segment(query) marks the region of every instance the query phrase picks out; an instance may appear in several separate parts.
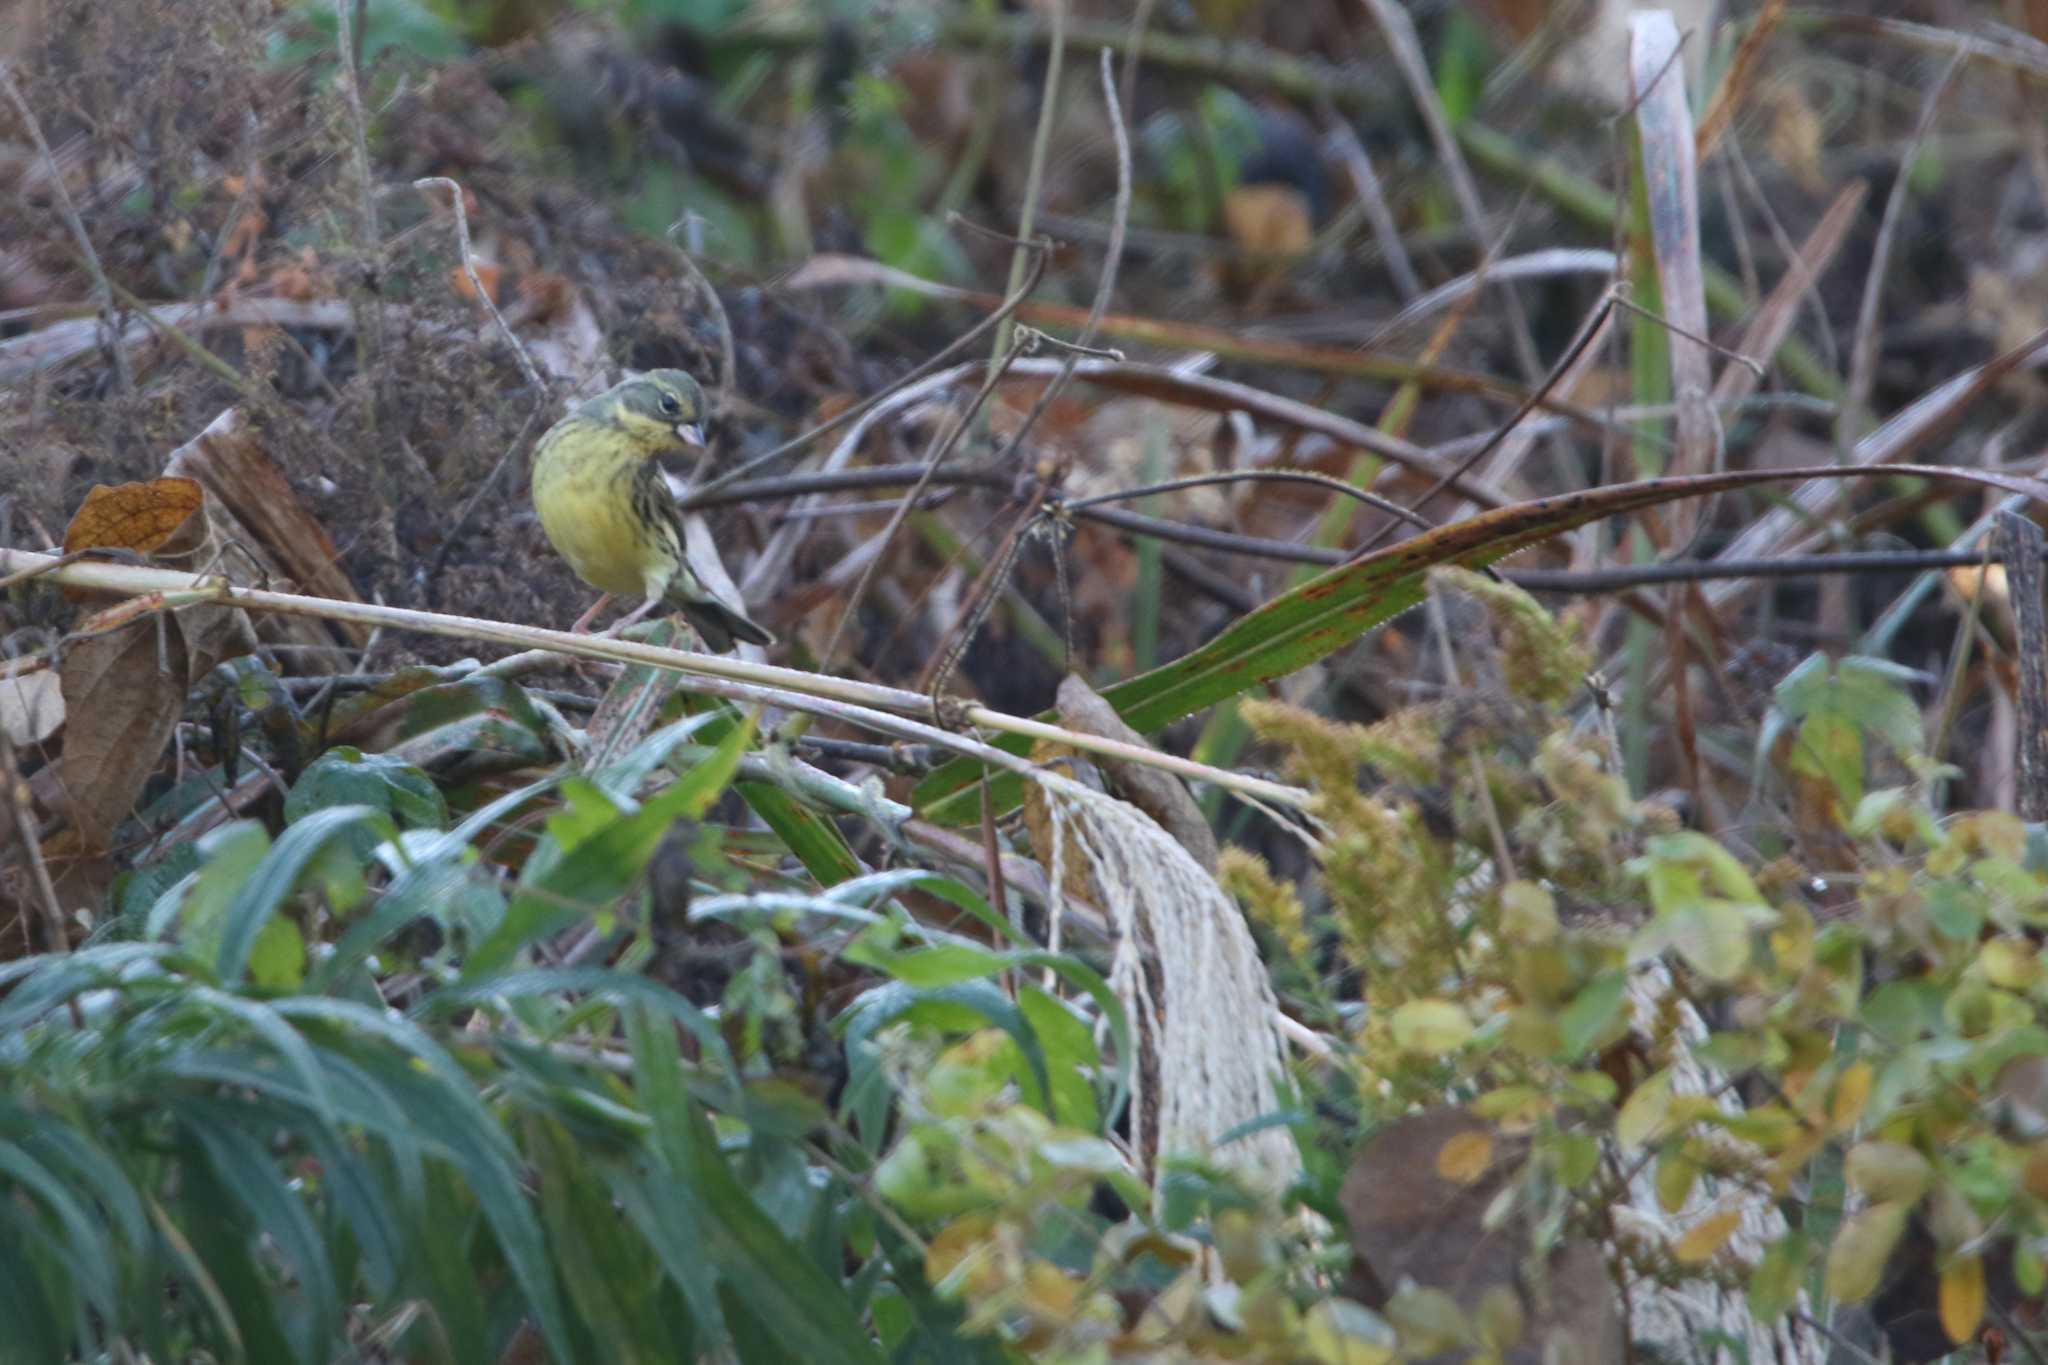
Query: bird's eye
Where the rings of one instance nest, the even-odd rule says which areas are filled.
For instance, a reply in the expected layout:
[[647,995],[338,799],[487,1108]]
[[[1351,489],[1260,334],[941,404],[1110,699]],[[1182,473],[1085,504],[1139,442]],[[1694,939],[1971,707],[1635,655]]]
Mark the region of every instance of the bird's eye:
[[676,397],[671,394],[663,394],[660,401],[661,408],[665,415],[675,416],[680,414],[680,405]]

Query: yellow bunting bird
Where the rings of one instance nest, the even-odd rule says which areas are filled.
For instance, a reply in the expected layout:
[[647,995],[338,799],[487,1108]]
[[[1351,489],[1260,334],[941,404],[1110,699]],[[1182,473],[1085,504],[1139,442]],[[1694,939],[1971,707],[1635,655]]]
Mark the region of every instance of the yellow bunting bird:
[[703,394],[697,382],[684,371],[659,369],[626,380],[577,405],[541,437],[532,462],[532,500],[548,539],[582,580],[606,594],[571,628],[581,633],[612,596],[645,598],[642,606],[612,628],[615,632],[664,603],[679,609],[713,652],[728,652],[736,640],[761,645],[773,644],[774,636],[716,597],[690,565],[682,522],[655,457],[702,443]]

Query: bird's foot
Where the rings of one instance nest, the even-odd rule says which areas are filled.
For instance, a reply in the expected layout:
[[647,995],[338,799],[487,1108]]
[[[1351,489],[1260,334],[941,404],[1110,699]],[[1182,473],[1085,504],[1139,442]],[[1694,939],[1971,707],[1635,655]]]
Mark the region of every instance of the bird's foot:
[[606,638],[613,638],[643,619],[659,604],[659,599],[649,598],[639,607],[613,624],[601,634]]
[[588,633],[591,623],[611,600],[611,594],[602,595],[571,627],[571,633],[576,634]]

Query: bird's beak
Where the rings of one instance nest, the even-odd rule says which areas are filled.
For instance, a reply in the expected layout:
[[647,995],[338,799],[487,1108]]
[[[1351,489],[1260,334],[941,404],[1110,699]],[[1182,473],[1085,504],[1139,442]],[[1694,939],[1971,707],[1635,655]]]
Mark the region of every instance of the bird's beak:
[[695,423],[678,423],[674,429],[677,435],[686,445],[701,448],[705,446],[705,437],[702,425]]

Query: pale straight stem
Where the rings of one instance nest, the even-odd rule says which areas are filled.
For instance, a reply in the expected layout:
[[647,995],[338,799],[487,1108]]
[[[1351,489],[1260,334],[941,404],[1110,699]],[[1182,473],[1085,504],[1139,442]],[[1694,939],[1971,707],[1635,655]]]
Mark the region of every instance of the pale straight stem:
[[[1063,65],[1067,0],[1052,0],[1051,37],[1047,55],[1047,71],[1033,143],[1016,237],[1027,242],[1032,238],[1045,165]],[[1014,250],[1006,294],[1015,294],[1028,266],[1029,249],[1020,245]],[[991,361],[998,361],[1010,351],[1012,323],[1006,318],[998,329],[991,352]]]
[[730,416],[732,395],[737,383],[735,342],[728,315],[720,297],[690,252],[676,238],[677,229],[684,225],[682,219],[669,228],[667,235],[677,254],[678,261],[690,279],[695,290],[702,296],[718,330],[721,365],[712,411],[723,419]]
[[49,942],[47,953],[60,956],[70,951],[66,922],[61,901],[44,859],[39,836],[30,813],[30,795],[26,780],[19,775],[14,748],[5,733],[0,733],[0,781],[7,785],[5,799],[12,822],[44,911]]
[[[564,655],[668,669],[726,684],[705,691],[835,715],[867,728],[929,743],[1026,775],[1035,771],[1029,762],[971,738],[905,717],[931,714],[931,700],[920,693],[743,660],[470,617],[238,587],[221,578],[104,562],[77,562],[59,566],[56,557],[0,547],[0,576],[37,571],[64,585],[132,597],[162,593],[165,608],[207,603],[421,632],[524,648],[543,648]],[[968,724],[1053,743],[1157,768],[1292,809],[1305,809],[1311,797],[1302,789],[1213,767],[1146,747],[1065,729],[973,704],[960,708]]]
[[526,381],[539,395],[546,396],[547,388],[534,363],[501,312],[477,271],[468,224],[462,186],[450,177],[427,177],[413,181],[414,188],[423,192],[430,188],[443,188],[449,193],[463,271],[478,299],[511,349]]
[[[351,133],[351,163],[357,183],[364,251],[368,272],[374,280],[381,262],[379,230],[373,176],[367,142],[367,118],[360,90],[358,62],[361,48],[353,31],[352,0],[335,0],[340,85],[348,108]],[[374,439],[376,431],[376,381],[372,361],[382,350],[382,309],[364,296],[365,290],[360,284],[351,292],[357,327],[357,361],[364,380],[363,417],[366,429]],[[358,5],[353,18],[362,16]]]
[[133,382],[120,341],[121,330],[114,321],[114,290],[71,198],[63,174],[26,99],[13,78],[9,63],[0,62],[0,91],[4,91],[30,133],[51,186],[53,198],[79,252],[80,258],[93,282],[93,296],[122,393],[133,392]]

